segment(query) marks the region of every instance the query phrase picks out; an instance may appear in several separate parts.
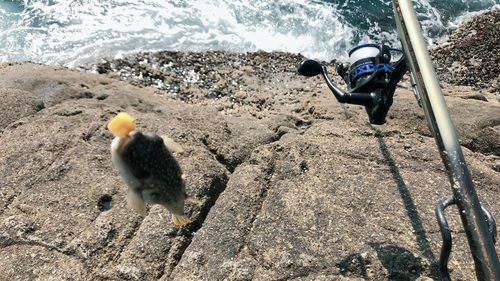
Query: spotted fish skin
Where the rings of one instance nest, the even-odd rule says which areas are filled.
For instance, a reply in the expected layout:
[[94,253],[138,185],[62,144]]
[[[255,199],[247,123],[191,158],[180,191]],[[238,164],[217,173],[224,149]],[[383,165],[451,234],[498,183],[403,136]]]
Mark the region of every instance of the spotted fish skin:
[[[151,177],[162,182],[173,190],[182,189],[183,181],[182,176],[183,174],[180,166],[176,160],[164,144],[164,140],[152,132],[146,135],[140,132],[136,132],[130,140],[125,145],[122,154],[122,159],[126,162],[130,169],[130,171],[138,180],[146,180]],[[142,187],[146,189],[149,187]]]
[[185,177],[182,172],[181,167],[165,145],[165,140],[154,133],[149,133],[145,134],[138,131],[133,131],[129,136],[113,141],[112,148],[113,161],[120,174],[129,187],[127,195],[127,201],[129,205],[144,216],[146,211],[145,203],[155,204],[159,204],[163,206],[172,213],[172,219],[176,225],[183,225],[191,222],[184,214],[184,204],[185,200],[190,200],[197,203],[201,202],[187,195],[185,189]]

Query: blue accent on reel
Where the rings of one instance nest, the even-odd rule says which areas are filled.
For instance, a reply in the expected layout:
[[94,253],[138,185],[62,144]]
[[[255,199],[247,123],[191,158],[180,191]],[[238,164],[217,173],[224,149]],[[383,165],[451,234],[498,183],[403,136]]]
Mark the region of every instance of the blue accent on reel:
[[378,71],[376,72],[383,71],[386,73],[392,73],[392,66],[388,64],[382,63],[381,63],[377,65],[377,70],[375,71]]
[[364,74],[366,73],[375,71],[375,65],[373,64],[367,64],[369,65],[364,65],[355,69],[355,70],[351,72],[352,78],[353,79],[357,77],[359,75]]
[[364,65],[357,68],[353,71],[351,72],[352,78],[353,79],[354,79],[358,76],[366,73],[370,73],[374,71],[377,72],[391,73],[392,71],[392,66],[388,64],[383,63],[378,64],[376,68],[374,64],[372,64]]

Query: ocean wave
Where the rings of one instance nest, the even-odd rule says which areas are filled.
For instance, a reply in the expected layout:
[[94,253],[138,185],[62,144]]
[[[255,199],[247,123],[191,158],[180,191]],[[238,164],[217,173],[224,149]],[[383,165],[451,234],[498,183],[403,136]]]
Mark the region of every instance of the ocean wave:
[[[156,0],[129,1],[125,0],[25,0],[21,1],[0,1],[0,61],[15,60],[31,60],[49,64],[57,64],[73,67],[94,63],[109,57],[113,58],[136,52],[167,50],[195,51],[222,50],[238,52],[265,51],[282,51],[302,54],[308,57],[326,61],[346,58],[348,50],[360,43],[373,42],[399,45],[393,18],[391,0],[370,1],[370,6],[359,0],[332,1],[286,0],[226,0],[222,1],[208,0],[201,1],[173,0],[168,1]],[[460,19],[490,9],[498,8],[497,1],[473,1],[451,0],[465,4],[465,12],[447,10],[447,5],[426,1],[419,1],[416,7],[426,38],[431,45],[457,25]]]

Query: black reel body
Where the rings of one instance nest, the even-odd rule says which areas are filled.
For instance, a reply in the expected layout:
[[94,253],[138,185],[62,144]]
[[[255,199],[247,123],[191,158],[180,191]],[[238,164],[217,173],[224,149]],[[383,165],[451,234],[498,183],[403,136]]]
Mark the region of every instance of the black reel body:
[[385,45],[380,46],[376,44],[363,44],[352,49],[349,53],[349,64],[337,63],[336,68],[338,73],[347,84],[348,94],[332,83],[327,73],[326,66],[322,65],[316,61],[310,60],[304,60],[298,66],[298,70],[301,75],[308,76],[313,76],[322,73],[329,87],[339,102],[364,105],[370,119],[370,123],[375,124],[383,124],[387,113],[393,101],[393,95],[397,84],[407,70],[403,55],[396,63],[390,65],[391,55],[391,51],[396,51],[402,53],[402,51],[397,49],[393,49]]

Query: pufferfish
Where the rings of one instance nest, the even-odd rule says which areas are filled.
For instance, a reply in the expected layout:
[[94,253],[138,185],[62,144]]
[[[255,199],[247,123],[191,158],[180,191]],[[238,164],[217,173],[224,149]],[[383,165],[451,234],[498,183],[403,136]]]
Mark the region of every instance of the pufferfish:
[[144,217],[146,216],[146,203],[163,205],[172,215],[172,219],[177,227],[192,222],[184,213],[184,204],[186,199],[201,204],[199,200],[187,195],[185,189],[185,177],[180,166],[168,149],[182,152],[182,148],[172,140],[166,137],[160,137],[154,133],[143,133],[135,130],[135,121],[129,114],[122,112],[109,122],[108,129],[116,136],[111,145],[112,161],[123,180],[128,185],[127,198],[127,204]]

